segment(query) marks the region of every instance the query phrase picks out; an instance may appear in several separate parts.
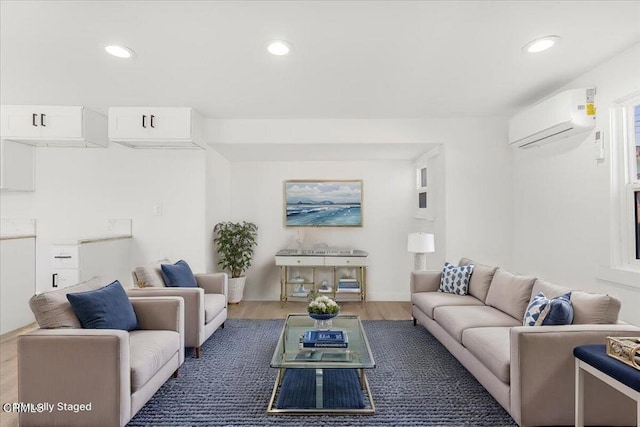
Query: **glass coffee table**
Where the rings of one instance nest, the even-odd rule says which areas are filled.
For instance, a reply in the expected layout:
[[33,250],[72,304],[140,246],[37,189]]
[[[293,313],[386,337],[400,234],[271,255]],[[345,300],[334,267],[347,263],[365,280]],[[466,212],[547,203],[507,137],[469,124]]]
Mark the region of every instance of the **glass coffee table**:
[[348,348],[301,348],[300,340],[306,331],[314,330],[314,321],[306,314],[288,314],[271,361],[270,366],[279,370],[267,410],[268,414],[342,413],[355,414],[373,414],[376,410],[364,369],[375,369],[375,362],[364,330],[358,316],[350,315],[340,315],[334,318],[332,329],[347,332]]

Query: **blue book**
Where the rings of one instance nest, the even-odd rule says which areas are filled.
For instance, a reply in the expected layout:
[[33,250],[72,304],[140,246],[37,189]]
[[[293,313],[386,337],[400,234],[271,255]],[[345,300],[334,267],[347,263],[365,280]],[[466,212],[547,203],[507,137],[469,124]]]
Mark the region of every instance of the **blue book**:
[[348,343],[346,333],[342,331],[323,331],[311,330],[305,332],[301,340],[303,348],[348,348]]

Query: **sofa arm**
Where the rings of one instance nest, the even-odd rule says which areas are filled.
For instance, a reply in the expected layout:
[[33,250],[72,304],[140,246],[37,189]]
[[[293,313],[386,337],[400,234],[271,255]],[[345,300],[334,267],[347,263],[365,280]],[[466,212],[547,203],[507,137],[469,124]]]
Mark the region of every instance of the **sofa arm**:
[[[607,336],[640,336],[640,328],[625,324],[587,324],[579,325],[527,327],[515,327],[510,329],[510,360],[511,414],[520,426],[543,425],[572,425],[574,421],[574,384],[575,374],[573,350],[576,346],[591,344],[605,344]],[[593,383],[588,386],[587,397],[589,405],[585,420],[591,425],[626,425],[633,422],[633,417],[620,424],[615,424],[613,414],[625,415],[630,408],[627,402],[603,383]]]
[[441,271],[437,271],[414,271],[411,273],[410,286],[411,293],[422,292],[434,292],[438,291],[440,285],[441,275]]
[[182,297],[170,297],[129,297],[137,317],[139,330],[167,330],[179,332],[180,338],[180,348],[179,361],[181,365],[184,361],[185,334],[184,329],[184,301]]
[[[51,425],[78,426],[97,425],[124,426],[131,417],[130,361],[129,336],[127,331],[102,329],[66,329],[40,329],[18,336],[17,340],[18,378],[18,401],[28,403],[51,403],[55,406],[51,412],[35,413],[20,413],[20,426],[47,426]],[[60,409],[58,402],[69,404],[91,404],[90,410],[76,412]]]
[[[184,334],[185,346],[190,347],[199,347],[204,340],[205,309],[204,306],[204,290],[200,288],[184,287],[150,287],[146,288],[131,288],[126,290],[129,297],[181,297],[184,301]],[[145,328],[143,329],[158,329],[156,328]]]
[[228,294],[228,275],[225,273],[210,273],[206,274],[196,274],[195,276],[198,286],[204,289],[206,293],[216,293],[225,295],[225,298]]

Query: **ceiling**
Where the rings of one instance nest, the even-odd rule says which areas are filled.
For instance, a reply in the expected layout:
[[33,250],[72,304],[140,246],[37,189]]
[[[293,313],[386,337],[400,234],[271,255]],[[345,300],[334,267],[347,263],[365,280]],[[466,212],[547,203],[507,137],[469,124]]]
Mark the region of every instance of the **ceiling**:
[[[554,90],[602,62],[640,41],[640,1],[63,1],[0,1],[0,101],[4,104],[85,105],[105,112],[109,106],[192,106],[209,118],[414,118],[460,116],[507,115]],[[534,38],[551,34],[562,36],[561,43],[549,52],[535,55],[522,53],[522,46]],[[104,53],[103,46],[119,42],[138,52],[135,60],[119,60]],[[276,58],[265,51],[268,40],[285,39],[294,46],[290,56]]]

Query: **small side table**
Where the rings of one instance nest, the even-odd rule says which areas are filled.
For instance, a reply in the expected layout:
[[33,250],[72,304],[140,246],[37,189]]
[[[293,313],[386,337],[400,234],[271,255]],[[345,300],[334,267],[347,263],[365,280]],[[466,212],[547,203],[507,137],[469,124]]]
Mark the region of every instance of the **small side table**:
[[573,353],[575,358],[575,427],[584,427],[584,372],[588,372],[594,376],[637,402],[637,419],[636,423],[640,427],[640,372],[632,367],[607,355],[605,345],[583,345],[575,348]]

